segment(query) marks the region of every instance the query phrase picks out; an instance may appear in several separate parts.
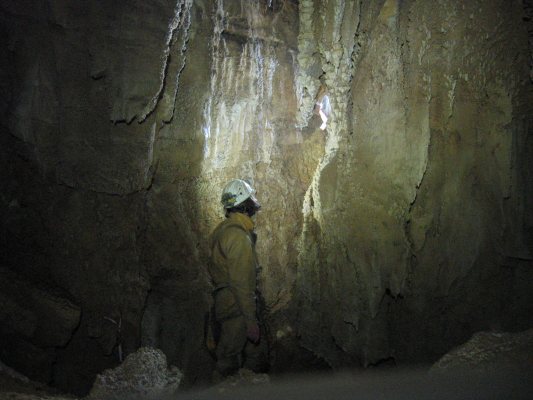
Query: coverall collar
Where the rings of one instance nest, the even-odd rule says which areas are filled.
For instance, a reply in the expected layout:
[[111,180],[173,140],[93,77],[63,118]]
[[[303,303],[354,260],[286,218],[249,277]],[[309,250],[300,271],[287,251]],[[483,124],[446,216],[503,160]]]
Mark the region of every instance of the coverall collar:
[[244,214],[236,212],[230,214],[229,219],[236,222],[240,225],[247,231],[253,231],[254,227],[254,223],[250,217]]

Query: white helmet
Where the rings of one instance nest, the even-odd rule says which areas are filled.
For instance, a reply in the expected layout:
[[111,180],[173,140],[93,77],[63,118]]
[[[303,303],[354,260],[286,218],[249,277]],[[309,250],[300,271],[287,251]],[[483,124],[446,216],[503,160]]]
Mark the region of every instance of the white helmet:
[[260,205],[254,195],[255,191],[246,181],[239,179],[235,179],[231,181],[224,187],[221,198],[221,203],[225,209],[229,209],[237,206],[244,202],[245,200],[250,199],[258,206]]

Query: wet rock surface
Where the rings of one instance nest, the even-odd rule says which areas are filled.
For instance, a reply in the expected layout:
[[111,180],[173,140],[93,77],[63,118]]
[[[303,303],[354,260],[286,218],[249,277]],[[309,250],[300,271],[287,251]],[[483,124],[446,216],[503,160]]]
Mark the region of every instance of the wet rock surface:
[[[84,1],[47,0],[40,2],[5,0],[0,6],[0,113],[0,268],[6,278],[0,281],[0,327],[2,359],[25,374],[84,396],[99,372],[113,367],[143,344],[161,348],[169,363],[184,371],[183,387],[209,382],[213,365],[203,341],[204,317],[210,305],[210,284],[206,271],[209,233],[223,217],[219,205],[220,191],[226,181],[239,176],[253,181],[264,209],[256,216],[261,287],[265,299],[274,371],[377,365],[389,359],[398,363],[434,361],[479,330],[529,330],[532,312],[533,185],[528,173],[533,169],[531,54],[528,44],[531,4],[498,0],[383,1],[237,0]],[[333,111],[325,132],[319,130],[320,118],[311,112],[319,85],[326,84]]]

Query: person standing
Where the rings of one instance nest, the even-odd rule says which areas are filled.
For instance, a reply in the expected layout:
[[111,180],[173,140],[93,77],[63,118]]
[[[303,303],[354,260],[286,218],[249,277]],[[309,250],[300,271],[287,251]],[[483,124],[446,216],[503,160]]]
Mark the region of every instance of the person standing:
[[254,195],[255,191],[246,181],[239,179],[231,180],[224,188],[220,199],[224,208],[226,219],[219,224],[213,232],[211,239],[211,260],[209,271],[214,286],[213,290],[215,317],[219,332],[215,353],[217,358],[216,369],[221,376],[231,375],[243,366],[260,373],[265,367],[260,365],[263,351],[260,345],[262,334],[259,326],[256,293],[258,264],[255,248],[256,236],[252,218],[261,207]]

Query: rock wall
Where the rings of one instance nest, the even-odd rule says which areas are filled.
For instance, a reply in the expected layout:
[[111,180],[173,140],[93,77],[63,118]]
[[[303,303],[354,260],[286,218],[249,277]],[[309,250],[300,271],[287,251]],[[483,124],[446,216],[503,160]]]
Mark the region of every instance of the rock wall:
[[[140,325],[150,285],[150,270],[143,264],[147,246],[149,195],[156,167],[154,158],[156,135],[173,116],[176,87],[184,61],[184,43],[189,40],[190,2],[175,1],[102,3],[94,2],[73,3],[62,1],[31,2],[5,1],[1,6],[2,46],[2,152],[2,266],[30,280],[42,281],[67,293],[66,297],[81,309],[81,320],[66,340],[43,342],[37,338],[31,341],[34,356],[46,360],[46,367],[36,367],[24,347],[14,345],[3,349],[2,359],[33,378],[46,380],[63,389],[84,392],[90,388],[97,372],[117,364],[120,357],[136,349],[141,343]],[[9,331],[9,324],[2,324],[2,331]]]
[[[298,279],[301,313],[299,328],[303,344],[336,366],[359,362],[365,365],[386,361],[429,360],[444,352],[447,346],[465,339],[470,332],[489,327],[528,327],[527,310],[531,310],[531,223],[531,184],[526,175],[531,166],[531,87],[527,66],[527,35],[520,21],[524,12],[519,2],[478,1],[467,4],[451,1],[389,1],[363,2],[351,8],[343,2],[323,4],[301,1],[301,39],[304,43],[310,35],[327,50],[320,59],[324,80],[330,88],[335,123],[328,124],[329,137],[325,155],[306,194]],[[299,82],[314,89],[318,79],[305,70]]]
[[[0,337],[12,345],[1,349],[0,359],[29,376],[77,393],[88,392],[97,373],[111,367],[142,345],[159,347],[170,363],[184,371],[184,387],[208,378],[212,362],[203,346],[204,317],[210,303],[207,236],[223,217],[219,204],[220,191],[227,180],[240,176],[254,182],[263,208],[257,217],[261,285],[268,313],[273,369],[279,371],[314,366],[370,365],[393,357],[397,362],[434,360],[477,330],[500,327],[510,330],[528,328],[532,305],[531,250],[533,242],[532,186],[527,173],[532,168],[530,53],[522,3],[499,0],[437,1],[198,0],[118,1],[113,2],[48,0],[36,5],[26,1],[3,1],[0,10],[0,61],[1,109],[0,256],[2,276],[1,302],[12,305],[0,314]],[[320,119],[311,112],[320,83],[326,84],[333,111],[326,132],[319,131]],[[38,301],[26,302],[10,288],[11,280],[30,293],[53,294],[46,314]],[[55,333],[42,334],[36,321],[45,314],[64,322]],[[29,318],[16,321],[18,311]],[[28,356],[41,360],[37,368]]]
[[6,172],[2,181],[2,248],[2,266],[64,290],[82,311],[79,326],[72,330],[69,341],[47,348],[36,347],[49,364],[39,370],[23,359],[24,348],[5,349],[3,359],[31,376],[80,393],[88,390],[97,372],[112,366],[142,343],[163,349],[170,363],[186,371],[185,386],[209,374],[211,360],[203,347],[204,316],[210,301],[210,285],[204,269],[208,258],[207,236],[223,216],[219,206],[220,189],[230,179],[239,176],[254,180],[265,209],[258,221],[263,266],[264,292],[272,311],[283,309],[291,299],[297,259],[296,246],[301,224],[301,201],[323,149],[323,135],[309,128],[305,133],[295,127],[296,99],[293,74],[297,50],[297,4],[293,2],[245,2],[199,1],[118,2],[103,6],[98,1],[75,5],[60,0],[44,2],[38,9],[25,2],[6,2],[2,5],[3,51],[2,84],[7,95],[3,100],[2,168]]

